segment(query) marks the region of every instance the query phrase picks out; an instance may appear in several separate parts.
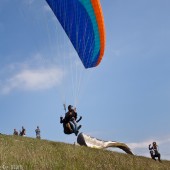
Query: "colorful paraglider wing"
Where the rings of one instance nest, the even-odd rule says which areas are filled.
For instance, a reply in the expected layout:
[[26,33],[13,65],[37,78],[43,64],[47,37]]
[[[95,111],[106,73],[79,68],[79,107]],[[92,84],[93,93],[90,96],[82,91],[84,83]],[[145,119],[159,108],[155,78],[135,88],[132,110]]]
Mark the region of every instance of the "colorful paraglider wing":
[[129,147],[124,143],[122,143],[114,141],[104,141],[90,136],[83,133],[80,133],[77,138],[77,143],[84,146],[95,148],[102,149],[112,147],[119,148],[126,152],[128,154],[134,155],[133,154]]
[[88,68],[97,66],[100,62],[104,54],[105,42],[105,36],[104,21],[102,13],[102,11],[99,0],[46,0],[52,10],[65,31],[70,40],[78,54],[85,68]]

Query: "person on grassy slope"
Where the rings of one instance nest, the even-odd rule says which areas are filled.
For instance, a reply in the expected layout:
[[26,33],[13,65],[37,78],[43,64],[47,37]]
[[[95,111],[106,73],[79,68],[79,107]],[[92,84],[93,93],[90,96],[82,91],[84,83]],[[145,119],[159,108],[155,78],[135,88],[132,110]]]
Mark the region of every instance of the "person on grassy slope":
[[151,158],[155,160],[156,162],[156,156],[161,163],[161,155],[158,151],[158,146],[155,141],[154,143],[153,141],[152,145],[152,147],[150,143],[149,146],[149,147]]
[[26,136],[26,130],[22,125],[22,130],[20,132],[20,136]]
[[15,128],[13,134],[14,135],[18,136],[18,132]]
[[38,125],[36,131],[35,129],[36,135],[37,140],[38,139],[41,139],[40,133],[40,129]]

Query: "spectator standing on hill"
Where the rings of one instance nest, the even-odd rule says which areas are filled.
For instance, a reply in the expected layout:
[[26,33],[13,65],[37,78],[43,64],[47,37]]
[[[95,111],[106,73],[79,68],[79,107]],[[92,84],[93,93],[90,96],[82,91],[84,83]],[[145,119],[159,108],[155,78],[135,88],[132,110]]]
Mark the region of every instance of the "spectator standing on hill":
[[22,130],[20,132],[20,136],[26,136],[26,130],[22,125]]
[[15,128],[13,134],[14,135],[18,136],[18,132]]
[[36,135],[37,140],[38,139],[41,139],[40,133],[40,129],[38,125],[36,131],[35,129]]

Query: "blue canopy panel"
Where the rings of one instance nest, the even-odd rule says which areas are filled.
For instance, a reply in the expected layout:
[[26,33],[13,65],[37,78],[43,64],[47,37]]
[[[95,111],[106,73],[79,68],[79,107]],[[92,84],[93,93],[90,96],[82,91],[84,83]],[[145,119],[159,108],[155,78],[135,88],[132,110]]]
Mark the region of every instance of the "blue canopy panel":
[[[102,57],[100,53],[101,47],[101,39],[100,37],[101,35],[98,22],[97,17],[95,13],[93,5],[91,1],[92,0],[46,0],[52,10],[63,28],[65,31],[70,40],[78,54],[85,68],[86,68],[94,67],[100,63],[99,59],[100,57],[100,61]],[[104,46],[103,49],[104,51]]]

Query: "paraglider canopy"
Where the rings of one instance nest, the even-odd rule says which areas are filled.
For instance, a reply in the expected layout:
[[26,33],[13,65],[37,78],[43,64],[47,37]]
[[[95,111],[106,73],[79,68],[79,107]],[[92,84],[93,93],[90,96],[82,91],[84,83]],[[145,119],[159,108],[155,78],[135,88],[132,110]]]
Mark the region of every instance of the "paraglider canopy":
[[46,0],[52,10],[66,33],[78,54],[85,68],[89,68],[97,66],[100,62],[104,54],[105,42],[105,34],[104,21],[102,13],[102,11],[99,0]]

